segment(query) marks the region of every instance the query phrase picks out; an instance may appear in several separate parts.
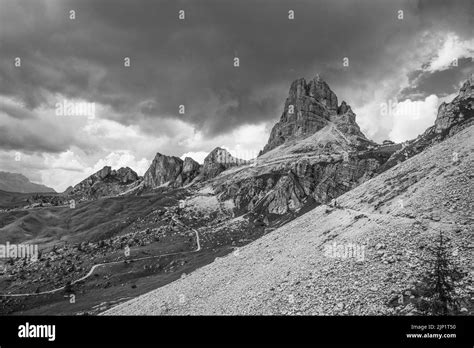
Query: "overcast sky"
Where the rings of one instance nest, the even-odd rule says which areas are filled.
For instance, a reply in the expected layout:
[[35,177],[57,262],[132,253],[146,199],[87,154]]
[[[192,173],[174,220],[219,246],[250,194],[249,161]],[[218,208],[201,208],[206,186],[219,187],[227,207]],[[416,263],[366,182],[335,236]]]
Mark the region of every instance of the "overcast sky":
[[[271,128],[281,115],[291,81],[301,77],[310,79],[319,73],[339,98],[350,104],[364,133],[378,143],[386,139],[401,141],[414,138],[434,122],[439,104],[452,99],[462,83],[474,71],[473,1],[438,1],[272,0],[190,0],[186,1],[128,0],[0,0],[0,170],[23,173],[32,180],[62,191],[106,165],[116,168],[128,165],[142,176],[156,152],[178,156],[189,155],[199,161],[216,146],[224,146],[239,157],[252,158],[265,145]],[[66,101],[95,103],[94,118],[57,115],[57,104]],[[400,103],[405,113],[381,113],[381,103]],[[179,10],[184,10],[185,20],[179,19]],[[234,67],[234,57],[239,58],[240,67]],[[343,66],[344,57],[349,58],[349,66]],[[288,18],[290,10],[294,10],[294,20]],[[127,57],[131,59],[129,68],[124,64]],[[179,113],[179,105],[184,105],[184,114]]]

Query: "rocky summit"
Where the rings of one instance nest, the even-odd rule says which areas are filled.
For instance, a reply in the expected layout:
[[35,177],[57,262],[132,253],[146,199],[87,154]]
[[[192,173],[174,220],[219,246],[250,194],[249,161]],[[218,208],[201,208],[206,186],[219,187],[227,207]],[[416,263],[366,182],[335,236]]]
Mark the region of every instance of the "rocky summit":
[[183,166],[183,162],[180,158],[172,156],[167,156],[160,153],[157,153],[149,168],[144,175],[144,186],[151,188],[156,188],[162,185],[171,183],[175,181],[178,176],[182,171]]
[[322,129],[331,122],[335,124],[339,130],[346,134],[359,137],[365,141],[367,140],[361,132],[359,127],[355,121],[355,115],[348,104],[344,101],[338,107],[338,98],[322,78],[318,75],[307,83],[304,78],[296,80],[292,83],[289,91],[289,95],[285,102],[283,113],[279,122],[273,127],[267,144],[261,153],[267,152],[284,143],[291,139],[300,138],[311,135]]
[[75,198],[83,200],[94,199],[102,197],[119,195],[129,190],[138,183],[141,179],[134,170],[128,167],[117,169],[119,170],[112,170],[110,166],[105,166],[100,170],[79,183],[72,188],[67,190],[67,194]]
[[157,153],[151,165],[144,175],[144,188],[148,189],[152,189],[164,186],[177,187],[184,186],[191,183],[199,173],[201,165],[189,157],[186,157],[184,161],[177,157],[173,156],[168,156]]
[[232,167],[248,163],[247,161],[233,157],[227,150],[217,147],[207,155],[202,166],[191,158],[187,156],[184,161],[177,157],[163,155],[158,152],[150,167],[144,175],[144,188],[153,189],[163,186],[178,187],[185,186],[194,182],[201,182],[215,177],[224,171]]
[[219,147],[217,147],[206,156],[199,179],[204,180],[210,179],[215,177],[222,172],[232,167],[242,165],[250,162],[244,160],[233,157],[227,150]]

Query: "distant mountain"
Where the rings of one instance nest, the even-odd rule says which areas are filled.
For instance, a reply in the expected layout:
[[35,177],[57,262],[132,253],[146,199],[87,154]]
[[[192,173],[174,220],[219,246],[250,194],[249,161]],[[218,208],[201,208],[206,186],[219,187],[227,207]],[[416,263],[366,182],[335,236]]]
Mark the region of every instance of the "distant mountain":
[[93,199],[108,196],[115,196],[131,190],[140,184],[141,180],[137,173],[128,167],[117,169],[119,170],[112,170],[110,166],[105,166],[105,167],[74,186],[72,189],[68,188],[66,193],[79,199]]
[[202,166],[191,158],[186,157],[184,161],[177,157],[173,156],[166,156],[158,152],[144,176],[144,187],[153,189],[165,185],[171,187],[179,187],[187,185],[193,182],[199,182],[214,178],[222,172],[232,167],[247,164],[247,161],[233,157],[227,150],[218,147],[211,151],[206,157]]
[[4,172],[0,172],[0,190],[11,192],[28,193],[53,193],[57,191],[47,186],[30,182],[28,178],[21,174],[17,173]]

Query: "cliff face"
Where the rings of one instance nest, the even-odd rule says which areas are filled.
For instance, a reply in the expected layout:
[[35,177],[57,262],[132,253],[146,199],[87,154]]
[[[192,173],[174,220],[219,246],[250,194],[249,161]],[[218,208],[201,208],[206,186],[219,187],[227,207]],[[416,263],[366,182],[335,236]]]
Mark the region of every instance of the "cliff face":
[[233,157],[227,150],[217,147],[206,156],[200,175],[200,180],[206,180],[214,178],[222,172],[232,167],[242,165],[249,162]]
[[346,134],[360,137],[366,140],[355,120],[355,115],[349,106],[343,101],[339,107],[337,97],[325,81],[323,81],[318,74],[316,77],[307,83],[304,78],[296,80],[292,83],[289,91],[289,95],[285,102],[284,110],[279,122],[273,127],[267,144],[263,149],[262,154],[267,152],[288,141],[297,138],[304,138],[305,136],[312,135],[326,126],[331,122],[337,125],[338,129]]
[[173,183],[182,171],[183,165],[183,161],[178,157],[162,155],[161,153],[157,153],[149,168],[144,175],[144,183],[145,187],[155,188],[160,186],[166,183]]
[[439,134],[438,142],[452,135],[473,124],[474,108],[474,77],[470,77],[462,86],[458,95],[449,103],[444,103],[440,105],[434,127],[435,134]]
[[79,199],[92,199],[107,196],[113,196],[118,195],[129,190],[140,182],[140,179],[136,172],[128,167],[116,170],[112,170],[110,166],[105,166],[105,167],[74,186],[72,189],[68,189],[67,195],[68,194]]
[[186,157],[183,163],[183,165],[182,170],[180,175],[177,179],[177,184],[180,185],[186,185],[191,183],[198,175],[201,168],[200,164],[189,157]]

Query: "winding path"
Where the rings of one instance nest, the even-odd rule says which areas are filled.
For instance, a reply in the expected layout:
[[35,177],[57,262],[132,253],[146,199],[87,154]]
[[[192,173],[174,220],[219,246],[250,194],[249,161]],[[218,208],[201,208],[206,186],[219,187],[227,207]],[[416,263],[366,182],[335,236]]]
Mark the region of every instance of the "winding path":
[[[196,240],[197,246],[195,250],[187,252],[180,252],[151,256],[144,257],[133,259],[127,259],[102,263],[97,264],[92,266],[88,273],[84,276],[78,279],[71,282],[71,285],[75,284],[84,280],[90,277],[94,272],[98,268],[104,266],[121,263],[128,261],[132,262],[162,257],[175,255],[182,254],[200,252],[201,248],[199,235],[197,230],[188,226],[180,221],[174,217],[171,219],[178,224],[184,227],[192,230],[196,235]],[[62,287],[46,291],[35,293],[11,294],[0,294],[0,297],[19,297],[38,296],[46,294],[51,294],[65,289],[65,286]]]

